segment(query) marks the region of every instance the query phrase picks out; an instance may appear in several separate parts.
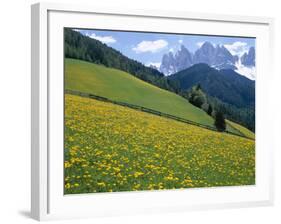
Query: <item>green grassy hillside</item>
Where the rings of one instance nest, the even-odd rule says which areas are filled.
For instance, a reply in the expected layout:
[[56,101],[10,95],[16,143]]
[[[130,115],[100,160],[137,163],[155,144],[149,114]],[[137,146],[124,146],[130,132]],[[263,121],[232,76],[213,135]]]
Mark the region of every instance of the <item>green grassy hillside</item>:
[[230,125],[228,126],[232,126],[235,129],[239,131],[247,137],[254,139],[255,138],[255,134],[243,126],[240,125],[231,121],[227,120],[226,123]]
[[114,100],[128,103],[145,107],[180,117],[199,123],[210,126],[213,126],[213,118],[208,115],[203,111],[193,106],[185,99],[171,92],[159,88],[143,81],[125,72],[115,69],[104,67],[104,66],[73,59],[65,59],[65,90],[73,90],[90,93],[108,98]]
[[131,191],[200,187],[221,186],[248,185],[255,185],[255,141],[236,136],[213,131],[154,115],[117,105],[92,99],[66,94],[65,99],[65,190],[65,194],[74,194],[78,193]]

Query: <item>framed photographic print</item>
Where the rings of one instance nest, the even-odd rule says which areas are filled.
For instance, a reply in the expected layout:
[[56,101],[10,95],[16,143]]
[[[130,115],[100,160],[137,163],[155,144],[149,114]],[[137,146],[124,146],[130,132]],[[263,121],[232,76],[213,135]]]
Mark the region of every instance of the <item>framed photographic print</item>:
[[32,5],[32,217],[39,220],[64,218],[91,217],[197,209],[269,205],[273,202],[272,180],[272,144],[270,132],[270,110],[267,97],[272,77],[273,20],[269,18],[158,11],[97,9],[89,7],[41,3]]

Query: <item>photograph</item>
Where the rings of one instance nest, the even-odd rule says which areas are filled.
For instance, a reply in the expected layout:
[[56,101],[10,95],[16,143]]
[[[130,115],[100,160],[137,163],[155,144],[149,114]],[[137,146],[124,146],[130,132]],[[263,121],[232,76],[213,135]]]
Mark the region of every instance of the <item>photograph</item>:
[[256,37],[248,36],[222,36],[215,33],[209,34],[135,31],[127,30],[108,30],[73,27],[64,27],[64,34],[64,147],[64,194],[78,194],[141,191],[174,190],[186,190],[193,188],[229,187],[233,186],[240,187],[256,184],[255,119]]

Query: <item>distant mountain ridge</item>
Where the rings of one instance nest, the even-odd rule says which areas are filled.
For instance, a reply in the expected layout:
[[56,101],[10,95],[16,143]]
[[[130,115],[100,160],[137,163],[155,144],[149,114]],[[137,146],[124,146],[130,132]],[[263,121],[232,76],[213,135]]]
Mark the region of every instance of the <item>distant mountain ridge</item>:
[[236,70],[235,63],[237,61],[237,57],[234,56],[222,45],[213,46],[210,42],[206,42],[195,52],[193,60],[193,64],[203,63],[207,64],[212,67],[219,69],[231,69]]
[[180,49],[174,54],[171,52],[163,55],[161,64],[159,70],[166,75],[170,75],[176,73],[192,66],[199,63],[204,63],[218,70],[225,69],[231,69],[242,75],[253,80],[255,77],[253,73],[256,71],[249,69],[255,66],[255,48],[251,47],[248,52],[247,52],[240,58],[236,55],[232,55],[227,48],[222,45],[217,45],[215,46],[209,42],[204,42],[200,48],[196,50],[193,55],[184,45],[181,45]]
[[169,76],[167,77],[177,84],[181,90],[181,95],[189,92],[191,88],[199,84],[203,91],[207,94],[209,101],[215,109],[220,111],[229,119],[244,126],[253,131],[255,130],[255,81],[249,79],[230,69],[217,70],[204,63],[198,63],[186,69]]
[[249,107],[254,108],[255,102],[255,82],[240,75],[231,69],[227,69],[217,70],[204,63],[200,63],[192,66],[186,69],[172,75],[168,76],[169,79],[177,82],[182,90],[187,90],[196,85],[200,84],[203,90],[210,96],[215,97],[224,102],[241,108],[244,107]]
[[192,55],[187,48],[183,45],[182,44],[178,52],[177,51],[175,55],[174,56],[172,52],[167,53],[169,54],[164,54],[162,60],[160,67],[160,71],[165,74],[168,75],[173,74],[177,72],[185,69],[193,65],[193,57]]

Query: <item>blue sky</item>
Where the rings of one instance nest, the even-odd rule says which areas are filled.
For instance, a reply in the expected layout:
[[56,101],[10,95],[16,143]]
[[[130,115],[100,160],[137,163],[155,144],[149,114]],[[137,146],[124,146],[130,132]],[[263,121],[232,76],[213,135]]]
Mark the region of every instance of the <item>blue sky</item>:
[[207,41],[212,43],[214,45],[218,44],[223,45],[234,55],[241,55],[246,52],[251,46],[255,46],[255,38],[228,37],[220,36],[193,35],[187,34],[177,34],[155,33],[136,32],[114,31],[91,30],[87,29],[74,29],[85,35],[98,40],[118,50],[128,57],[141,62],[147,65],[152,64],[156,65],[160,63],[163,55],[169,51],[176,52],[182,43],[189,51],[194,53],[203,43]]

